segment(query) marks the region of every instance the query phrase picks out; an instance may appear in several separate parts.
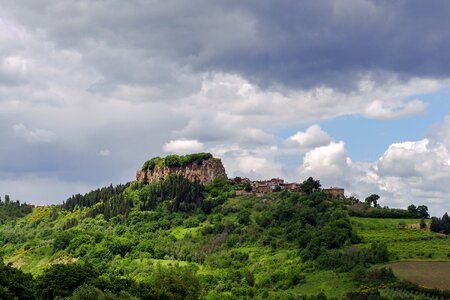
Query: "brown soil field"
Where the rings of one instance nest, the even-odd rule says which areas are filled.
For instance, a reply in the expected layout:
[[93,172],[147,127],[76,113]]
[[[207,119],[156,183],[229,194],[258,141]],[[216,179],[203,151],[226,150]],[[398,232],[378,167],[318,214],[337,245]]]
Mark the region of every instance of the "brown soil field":
[[414,282],[422,286],[429,288],[435,288],[443,290],[450,290],[450,261],[446,262],[432,261],[413,261],[409,262],[399,262],[390,264],[387,266],[391,267],[394,273],[398,278]]

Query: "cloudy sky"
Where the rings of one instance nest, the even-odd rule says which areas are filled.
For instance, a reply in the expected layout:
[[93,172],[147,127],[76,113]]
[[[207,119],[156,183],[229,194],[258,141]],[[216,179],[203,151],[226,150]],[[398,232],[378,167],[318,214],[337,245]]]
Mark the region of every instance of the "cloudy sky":
[[450,210],[450,28],[450,7],[447,1],[320,0],[308,1],[216,1],[212,0],[94,1],[26,1],[0,0],[0,194],[10,194],[12,198],[34,203],[59,203],[72,194],[107,184],[126,182],[133,179],[136,171],[144,161],[152,156],[200,151],[209,151],[222,158],[229,176],[247,176],[253,179],[279,177],[298,182],[311,175],[320,179],[323,186],[344,186],[348,195],[355,194],[362,198],[372,193],[380,194],[382,206],[405,207],[411,203],[428,205],[432,213],[438,215]]

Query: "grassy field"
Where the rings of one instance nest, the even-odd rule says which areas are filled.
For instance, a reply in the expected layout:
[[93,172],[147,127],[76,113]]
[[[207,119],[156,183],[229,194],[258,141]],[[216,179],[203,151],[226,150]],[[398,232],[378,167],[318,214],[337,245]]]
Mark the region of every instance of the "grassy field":
[[410,281],[417,283],[422,286],[430,288],[446,289],[450,289],[450,262],[444,262],[432,261],[428,262],[424,261],[418,261],[414,262],[400,262],[389,264],[389,267],[391,267],[394,273],[398,278]]
[[327,271],[318,271],[310,273],[306,273],[306,282],[298,287],[295,292],[299,295],[307,295],[305,296],[317,295],[318,292],[323,292],[329,297],[335,297],[340,299],[344,297],[349,292],[358,288],[358,284],[354,281],[350,273],[338,273],[331,271],[325,270]]
[[374,241],[382,241],[387,243],[391,256],[391,260],[450,260],[450,238],[441,234],[433,233],[427,230],[421,230],[417,227],[421,219],[380,219],[351,217],[352,226],[363,239],[363,242],[368,243]]

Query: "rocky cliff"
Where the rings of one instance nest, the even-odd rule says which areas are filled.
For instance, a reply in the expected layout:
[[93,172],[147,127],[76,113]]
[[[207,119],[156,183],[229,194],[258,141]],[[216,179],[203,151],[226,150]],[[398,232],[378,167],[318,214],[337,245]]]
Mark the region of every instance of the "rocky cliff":
[[214,158],[210,158],[205,160],[192,162],[182,166],[156,166],[153,168],[144,169],[137,172],[136,176],[136,180],[143,181],[146,176],[149,183],[154,180],[158,180],[163,177],[172,173],[174,173],[184,177],[192,181],[197,180],[203,183],[207,183],[211,182],[216,178],[220,176],[227,178],[226,172],[224,167],[220,159]]

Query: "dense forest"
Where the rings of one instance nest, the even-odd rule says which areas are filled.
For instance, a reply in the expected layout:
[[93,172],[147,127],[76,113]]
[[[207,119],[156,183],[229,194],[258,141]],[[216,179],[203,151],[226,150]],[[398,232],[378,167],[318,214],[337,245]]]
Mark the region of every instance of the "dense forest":
[[5,221],[11,220],[22,217],[30,213],[31,213],[33,207],[30,205],[26,203],[21,203],[18,200],[14,201],[11,200],[9,195],[5,195],[4,200],[5,201],[2,201],[0,196],[0,223],[7,222]]
[[[304,181],[298,192],[282,191],[260,197],[251,195],[236,197],[235,192],[246,187],[241,181],[218,178],[211,184],[201,185],[173,174],[157,181],[149,182],[135,182],[98,189],[83,195],[74,195],[59,206],[40,207],[32,210],[30,206],[9,201],[0,205],[17,212],[2,219],[0,230],[0,254],[6,262],[0,265],[0,299],[277,299],[326,299],[339,292],[339,298],[354,299],[391,299],[381,296],[383,292],[398,290],[404,293],[426,293],[440,297],[448,297],[445,292],[424,289],[418,286],[398,280],[389,268],[376,267],[389,261],[392,256],[386,241],[365,239],[356,232],[349,216],[352,199],[336,199],[321,191],[319,181],[311,178]],[[316,277],[335,278],[337,286],[324,290],[315,287]],[[382,209],[375,206],[366,209]]]

